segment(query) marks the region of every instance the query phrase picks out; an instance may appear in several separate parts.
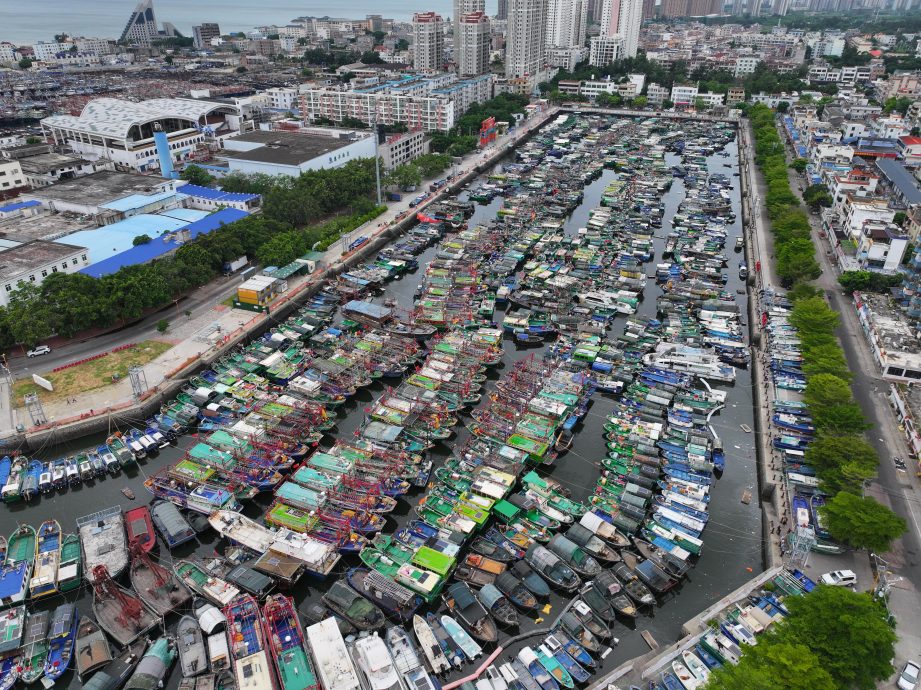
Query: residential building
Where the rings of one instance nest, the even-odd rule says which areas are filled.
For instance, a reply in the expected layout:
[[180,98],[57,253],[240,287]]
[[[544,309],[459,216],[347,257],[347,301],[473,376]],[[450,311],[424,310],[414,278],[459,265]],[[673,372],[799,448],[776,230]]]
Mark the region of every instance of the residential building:
[[425,131],[447,131],[453,127],[457,116],[454,101],[447,97],[393,93],[383,89],[374,90],[346,91],[328,87],[308,90],[302,94],[300,113],[309,121],[322,117],[338,123],[347,117],[358,119],[366,123],[392,124],[403,123],[410,129],[421,129]]
[[62,180],[72,179],[104,170],[114,170],[114,163],[106,158],[93,161],[77,156],[55,152],[52,146],[45,144],[34,144],[7,148],[0,152],[3,158],[17,161],[20,165],[28,186],[35,188],[51,185]]
[[193,44],[196,49],[201,50],[211,49],[212,45],[212,39],[220,38],[221,34],[218,23],[204,23],[200,25],[193,26]]
[[740,77],[754,73],[758,65],[762,60],[761,56],[753,55],[742,55],[735,58],[733,73],[735,77]]
[[[921,354],[918,350],[916,332],[906,320],[901,312],[896,310],[887,296],[857,293],[854,297],[857,314],[874,359],[878,366],[883,379],[891,382],[911,384],[921,382]],[[910,320],[918,308],[913,297],[909,303],[908,314]],[[917,256],[908,263],[917,262]]]
[[876,221],[870,220],[865,222],[856,241],[857,245],[855,258],[860,269],[891,273],[897,271],[907,250],[909,238],[897,225],[883,221]]
[[902,208],[907,208],[921,204],[921,191],[915,178],[906,168],[904,164],[898,160],[887,158],[876,159],[876,166],[885,180],[887,188],[894,204]]
[[20,58],[20,55],[17,48],[13,44],[6,42],[0,42],[0,65],[11,65],[18,62]]
[[454,103],[454,111],[458,117],[462,115],[475,104],[485,102],[493,97],[494,85],[494,77],[490,73],[463,80],[460,80],[432,90],[431,95],[437,97],[446,97]]
[[431,73],[443,71],[444,65],[444,24],[441,16],[434,12],[414,13],[412,22],[414,43],[413,44],[413,65],[415,70],[424,73]]
[[12,294],[18,287],[19,283],[29,283],[40,285],[49,275],[60,272],[65,273],[76,273],[89,265],[88,250],[83,247],[57,242],[35,240],[23,243],[13,243],[0,250],[0,283],[3,287],[0,291],[0,306],[7,306]]
[[454,58],[459,76],[464,77],[471,77],[486,74],[489,70],[490,40],[490,28],[488,16],[483,12],[472,12],[461,15],[455,28],[454,51]]
[[137,5],[128,20],[119,40],[131,44],[142,46],[149,46],[152,40],[158,38],[158,29],[152,0],[142,0]]
[[643,0],[603,0],[600,36],[620,36],[623,40],[623,49],[621,57],[628,58],[636,57],[639,41],[639,35],[643,11]]
[[481,12],[485,13],[486,9],[485,4],[485,0],[453,0],[453,14],[451,19],[455,28],[458,24],[461,16],[471,13],[477,12]]
[[385,142],[378,147],[378,152],[382,168],[388,170],[407,164],[429,151],[429,145],[425,133],[421,129],[416,131],[388,136]]
[[699,91],[697,85],[683,84],[674,84],[671,90],[670,100],[677,106],[682,105],[694,105],[695,101],[698,96]]
[[730,107],[745,101],[745,91],[744,87],[729,87],[726,96],[726,105]]
[[904,135],[899,137],[899,149],[900,157],[905,161],[906,165],[910,165],[915,166],[921,164],[921,137],[915,136]]
[[140,171],[150,171],[160,168],[154,136],[159,130],[166,133],[170,155],[173,160],[180,161],[189,157],[196,147],[207,141],[218,140],[239,131],[246,126],[237,106],[225,102],[179,98],[175,99],[163,98],[134,102],[112,98],[98,98],[87,102],[79,117],[63,115],[44,118],[41,122],[46,139],[51,140],[57,145],[68,145],[75,152],[91,159],[104,158]]
[[921,74],[914,72],[897,72],[890,76],[888,80],[880,84],[878,89],[879,93],[878,101],[882,102],[890,98],[908,97],[914,99],[921,97]]
[[5,199],[12,198],[28,188],[27,180],[18,160],[0,159],[0,199]]
[[707,108],[711,108],[723,105],[725,104],[725,94],[710,92],[703,92],[696,95],[695,102],[700,101]]
[[507,20],[508,14],[508,0],[498,0],[496,19],[500,21],[504,21]]
[[508,0],[508,20],[505,62],[505,72],[508,79],[525,79],[529,86],[536,86],[544,64],[544,35],[546,26],[547,0]]
[[43,62],[52,62],[58,54],[68,52],[74,44],[57,42],[39,42],[32,45],[34,59]]
[[601,67],[605,66],[623,57],[624,43],[624,39],[619,36],[595,36],[590,39],[589,65]]
[[846,194],[852,193],[856,196],[874,196],[879,180],[878,175],[865,168],[852,168],[844,173],[834,173],[827,176],[828,181],[827,185],[833,198],[833,208],[839,207],[843,204]]
[[556,48],[584,47],[586,36],[588,4],[587,0],[548,0],[547,23],[545,34],[545,44],[548,50]]
[[661,106],[665,100],[668,100],[670,93],[668,88],[654,82],[649,84],[647,91],[647,97],[650,104],[657,106]]
[[228,164],[229,173],[240,172],[248,174],[263,173],[273,175],[285,175],[296,177],[306,171],[340,167],[356,159],[375,157],[375,144],[373,134],[352,132],[335,132],[337,136],[330,136],[288,131],[265,131],[261,130],[244,134],[225,141],[224,149],[214,155]]
[[896,212],[889,208],[888,202],[885,198],[858,196],[852,192],[847,192],[845,196],[842,208],[842,212],[839,216],[840,226],[845,235],[852,240],[857,241],[866,222],[871,221],[887,223],[891,223]]

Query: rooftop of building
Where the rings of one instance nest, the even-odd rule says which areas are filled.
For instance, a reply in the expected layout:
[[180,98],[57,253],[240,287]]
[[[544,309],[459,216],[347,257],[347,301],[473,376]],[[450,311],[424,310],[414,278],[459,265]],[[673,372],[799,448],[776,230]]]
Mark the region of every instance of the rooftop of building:
[[226,192],[222,190],[191,184],[185,184],[177,189],[178,193],[194,197],[216,201],[235,202],[248,202],[259,198],[260,194],[238,193]]
[[82,247],[63,243],[40,240],[34,240],[9,248],[0,250],[0,280],[8,280],[31,270],[50,264],[84,250]]
[[34,199],[52,201],[56,200],[67,201],[89,206],[95,205],[99,206],[134,194],[157,194],[157,186],[169,181],[162,177],[110,171],[102,171],[35,190],[23,195]]
[[176,209],[160,214],[139,214],[112,224],[93,229],[85,229],[66,236],[66,241],[71,244],[86,247],[90,252],[90,258],[94,264],[114,256],[133,247],[133,242],[136,237],[146,235],[153,239],[182,228],[207,216],[208,212],[189,209]]
[[64,154],[53,152],[46,152],[19,158],[18,160],[24,172],[34,174],[41,174],[55,171],[56,170],[73,166],[80,166],[89,162],[88,160],[79,156]]
[[883,174],[889,181],[899,192],[907,204],[912,205],[921,203],[921,192],[913,176],[908,171],[902,163],[894,159],[888,158],[877,160],[877,166]]
[[921,369],[921,347],[907,318],[888,295],[880,295],[869,293],[861,293],[861,298],[866,308],[867,317],[872,327],[877,346],[888,364]]
[[258,131],[245,134],[235,138],[235,142],[248,142],[260,145],[248,151],[223,151],[217,154],[219,158],[270,163],[282,165],[298,165],[342,148],[354,142],[353,138],[339,138],[319,135],[303,134],[281,131]]
[[25,217],[18,215],[0,221],[0,237],[21,242],[28,242],[34,240],[53,240],[74,232],[85,229],[92,224],[82,215],[71,213],[41,213]]

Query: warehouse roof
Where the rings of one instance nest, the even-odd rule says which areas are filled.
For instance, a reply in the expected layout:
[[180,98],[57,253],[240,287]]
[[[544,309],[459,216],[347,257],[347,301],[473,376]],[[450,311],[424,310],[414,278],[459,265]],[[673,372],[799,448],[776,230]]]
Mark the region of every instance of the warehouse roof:
[[187,184],[178,188],[177,192],[182,194],[216,201],[239,202],[245,202],[260,198],[259,194],[240,193],[226,192],[222,190],[191,184]]
[[896,187],[909,205],[912,205],[921,203],[921,193],[913,177],[906,169],[902,163],[893,159],[877,159],[877,166],[894,187]]
[[83,247],[63,243],[40,240],[35,240],[5,249],[0,250],[0,279],[8,280],[26,272],[50,264],[79,252],[84,251]]
[[247,151],[225,150],[215,154],[218,158],[271,163],[282,165],[299,165],[318,157],[345,147],[354,142],[348,138],[339,138],[279,131],[256,131],[233,138],[233,146],[243,141],[258,145]]
[[230,104],[211,101],[177,98],[160,98],[137,102],[114,98],[98,98],[90,101],[85,105],[79,117],[64,115],[47,117],[42,120],[43,126],[81,131],[117,138],[127,138],[132,127],[163,119],[180,119],[189,121],[191,127],[197,124],[201,118],[220,108],[234,108]]
[[[141,264],[151,261],[177,249],[182,245],[170,235],[165,235],[154,239],[149,243],[136,246],[84,269],[80,272],[97,278],[114,273],[126,266]],[[185,230],[189,232],[191,240],[203,234],[207,234],[225,224],[231,223],[248,216],[246,212],[234,209],[222,209],[198,221],[184,225],[176,230]]]
[[82,204],[88,206],[98,206],[135,194],[154,194],[160,191],[160,186],[170,181],[162,177],[110,171],[103,171],[57,183],[31,191],[22,195],[40,200],[58,200]]

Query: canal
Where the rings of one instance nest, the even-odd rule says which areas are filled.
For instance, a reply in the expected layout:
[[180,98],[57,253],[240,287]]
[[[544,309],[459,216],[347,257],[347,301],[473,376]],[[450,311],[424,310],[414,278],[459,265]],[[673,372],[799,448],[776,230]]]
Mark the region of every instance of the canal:
[[[726,471],[713,489],[703,554],[687,578],[654,609],[638,617],[631,628],[619,623],[614,626],[619,645],[599,665],[599,675],[649,650],[639,633],[647,630],[664,647],[679,637],[682,623],[762,570],[761,510],[757,502],[755,453],[752,435],[742,431],[741,424],[754,427],[751,376],[748,370],[738,370],[735,384],[728,388],[727,405],[713,419],[713,427],[722,439],[726,454]],[[150,459],[116,478],[109,477],[29,502],[0,506],[0,533],[8,534],[24,522],[37,527],[44,519],[57,518],[65,532],[76,532],[76,518],[116,504],[128,509],[151,498],[143,484],[145,478],[167,464],[177,462],[198,439],[185,435],[176,448],[165,448],[157,459]],[[605,450],[602,426],[613,406],[613,399],[598,393],[576,436],[572,449],[557,461],[551,475],[571,489],[574,498],[583,499],[592,494]],[[746,311],[744,284],[735,270],[741,255],[731,253],[743,222],[737,180],[734,176],[731,201],[736,220],[731,224],[725,248],[729,258],[727,289],[735,293],[743,315]],[[364,408],[384,390],[377,382],[340,407],[337,427],[331,432],[340,438],[350,437],[364,419]],[[583,201],[566,220],[566,232],[572,234],[585,225],[590,210],[600,205],[601,194],[616,173],[606,169],[600,178],[586,186]],[[418,257],[420,268],[414,273],[391,283],[377,301],[394,300],[402,307],[410,307],[416,287],[435,250],[433,246]],[[661,257],[673,215],[684,196],[683,180],[677,177],[664,198],[666,215],[655,239],[655,259],[646,265],[647,274],[654,274],[654,265]],[[192,555],[210,555],[224,546],[210,529],[195,541],[168,552],[161,543],[158,553],[163,564]],[[544,347],[517,348],[513,340],[505,340],[503,364],[490,374],[490,385],[516,361],[529,356],[540,357]],[[536,620],[522,617],[521,633],[546,627],[561,611],[567,601],[554,593],[549,610]],[[729,176],[738,171],[736,144],[727,146],[728,157],[717,154],[707,159],[710,172]],[[77,444],[44,447],[36,456],[47,461],[101,443],[105,438],[91,438]],[[306,579],[297,585],[293,594],[300,609],[318,601],[325,589]],[[406,523],[421,495],[414,493],[395,510],[387,524],[390,531]],[[437,467],[450,455],[452,445],[464,442],[469,434],[461,425],[470,418],[465,416],[455,437],[431,451]],[[485,224],[494,219],[503,199],[498,197],[488,204],[478,204],[469,224]],[[659,286],[650,278],[638,314],[654,318]],[[82,613],[91,612],[92,591],[85,583],[75,596]],[[244,514],[259,519],[271,500],[267,495],[246,506]],[[357,557],[345,557],[338,567],[338,576],[359,562]],[[71,671],[57,685],[76,688],[81,686]],[[50,609],[62,601],[60,596],[41,602],[41,609]],[[166,688],[177,688],[180,674],[174,668]],[[755,499],[749,506],[741,503],[741,495],[750,488]],[[128,426],[128,421],[112,417],[111,430]],[[121,492],[129,486],[138,499],[130,502]],[[624,324],[620,317],[610,333],[620,335]],[[668,165],[678,164],[680,156],[668,153]],[[179,618],[168,621],[171,629]],[[469,666],[458,675],[469,674]]]

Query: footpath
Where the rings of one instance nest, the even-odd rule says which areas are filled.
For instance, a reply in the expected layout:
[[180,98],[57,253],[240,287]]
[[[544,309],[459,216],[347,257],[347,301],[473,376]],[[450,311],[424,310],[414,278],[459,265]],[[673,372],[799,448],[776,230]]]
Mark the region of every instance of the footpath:
[[[428,206],[452,194],[452,183],[476,172],[478,168],[506,155],[509,149],[558,114],[559,108],[553,107],[533,115],[511,131],[499,137],[485,148],[470,154],[437,177],[422,182],[419,194],[438,179],[447,179],[449,183],[436,192],[428,193],[426,200],[411,209],[410,204],[415,195],[405,195],[401,201],[390,203],[382,215],[345,234],[328,249],[312,274],[288,279],[288,291],[272,302],[267,313],[258,314],[229,307],[219,302],[236,293],[237,281],[229,282],[226,290],[219,293],[211,307],[190,318],[178,313],[172,318],[164,314],[171,322],[168,331],[151,339],[169,343],[172,347],[143,367],[148,391],[140,399],[147,399],[177,382],[177,376],[195,366],[213,361],[247,335],[267,329],[278,322],[278,312],[316,288],[331,275],[338,273],[347,265],[363,256],[362,251],[348,252],[350,243],[361,236],[369,237],[368,246]],[[121,421],[138,421],[137,403],[128,377],[110,385],[76,394],[73,398],[42,401],[42,416],[36,421],[20,401],[13,401],[11,388],[0,378],[0,438],[22,438],[19,433],[32,434],[77,424],[86,425],[105,417],[109,429]]]

